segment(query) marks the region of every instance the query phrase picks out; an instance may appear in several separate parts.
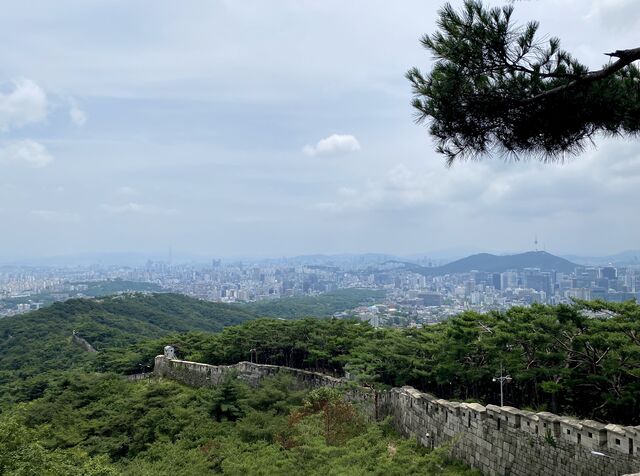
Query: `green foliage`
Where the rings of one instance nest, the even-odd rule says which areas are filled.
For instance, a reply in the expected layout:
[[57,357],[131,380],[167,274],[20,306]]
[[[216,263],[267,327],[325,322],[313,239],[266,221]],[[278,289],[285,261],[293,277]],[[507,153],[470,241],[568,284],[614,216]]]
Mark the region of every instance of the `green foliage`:
[[557,442],[555,438],[552,434],[550,430],[547,430],[544,437],[545,442],[554,448],[558,447],[557,446]]
[[243,397],[241,388],[237,383],[234,375],[230,374],[220,385],[216,387],[213,393],[209,407],[209,414],[217,421],[235,421],[244,416],[244,411],[240,404],[240,399]]
[[14,415],[1,415],[0,420],[0,474],[8,476],[28,476],[32,475],[55,476],[61,475],[80,476],[109,476],[118,474],[115,467],[110,464],[105,456],[95,457],[89,457],[86,453],[73,449],[64,449],[48,450],[38,441],[39,433],[27,427]]
[[343,394],[335,388],[323,387],[311,392],[305,401],[303,406],[296,414],[292,415],[291,421],[296,421],[306,416],[321,413],[322,417],[324,430],[323,435],[327,445],[342,445],[352,438],[361,433],[364,426],[364,420],[357,412],[354,406],[344,400]]
[[419,122],[430,121],[430,133],[436,138],[439,152],[446,155],[449,165],[458,158],[474,157],[493,152],[517,158],[522,153],[545,159],[563,158],[566,153],[577,153],[596,133],[637,135],[640,131],[640,70],[631,63],[640,58],[640,50],[622,50],[610,55],[619,59],[614,67],[597,74],[588,72],[587,68],[561,48],[558,38],[543,40],[537,36],[538,22],[517,25],[512,19],[513,5],[487,9],[480,0],[465,0],[464,6],[458,11],[448,3],[439,11],[438,31],[421,39],[422,44],[437,61],[431,71],[424,75],[416,67],[407,72],[414,94],[413,104]]
[[[365,424],[353,407],[336,391],[322,390],[308,394],[304,406],[300,407],[303,393],[290,390],[291,381],[285,377],[265,381],[265,385],[254,390],[232,379],[217,388],[189,388],[170,381],[127,382],[114,375],[92,375],[76,372],[66,381],[50,386],[43,397],[11,409],[0,418],[0,473],[15,475],[143,475],[172,474],[197,475],[219,473],[235,475],[336,474],[426,474],[469,475],[477,473],[445,462],[444,453],[430,453],[395,434],[387,424]],[[227,415],[232,408],[233,418],[219,417],[212,407]],[[332,409],[341,409],[338,416]]]
[[294,297],[262,301],[253,303],[243,304],[242,308],[254,314],[264,317],[269,317],[289,319],[298,319],[304,317],[329,317],[338,312],[349,310],[364,304],[371,304],[379,302],[385,298],[385,291],[370,289],[343,289],[315,296]]
[[[237,324],[253,318],[252,314],[233,306],[209,303],[174,294],[156,294],[152,295],[125,295],[92,300],[80,299],[65,301],[31,313],[0,319],[0,401],[26,401],[39,397],[60,372],[75,368],[110,370],[125,373],[135,373],[152,367],[154,357],[162,347],[161,342],[148,340],[163,337],[163,342],[176,343],[166,336],[173,333],[197,330],[215,332],[227,325]],[[101,354],[88,354],[70,341],[73,329],[99,350]],[[188,335],[175,340],[186,345],[191,341]]]
[[78,285],[87,285],[87,290],[81,292],[86,296],[91,297],[101,297],[121,293],[143,292],[152,293],[162,292],[162,288],[158,285],[153,283],[128,281],[120,279],[110,279],[112,280],[100,281],[74,282],[69,284]]

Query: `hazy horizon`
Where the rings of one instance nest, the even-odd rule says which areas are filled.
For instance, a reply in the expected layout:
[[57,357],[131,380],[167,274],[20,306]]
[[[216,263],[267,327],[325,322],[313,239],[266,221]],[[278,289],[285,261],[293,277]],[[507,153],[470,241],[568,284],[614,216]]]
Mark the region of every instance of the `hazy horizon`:
[[235,261],[252,262],[302,259],[315,257],[340,258],[374,256],[388,256],[403,259],[432,259],[438,263],[450,262],[473,255],[486,253],[501,256],[515,255],[537,251],[544,252],[567,259],[603,259],[628,255],[640,254],[640,249],[621,250],[613,253],[585,254],[578,254],[567,252],[556,252],[540,248],[537,250],[529,249],[503,251],[495,250],[464,250],[460,249],[436,250],[429,252],[407,254],[375,251],[358,253],[345,252],[341,253],[314,253],[295,255],[271,255],[249,254],[226,255],[204,254],[192,254],[187,252],[171,250],[152,252],[93,252],[73,254],[8,258],[0,257],[0,266],[22,265],[31,266],[80,265],[127,265],[140,264],[144,261],[150,261],[180,264],[208,264],[213,260],[220,259],[227,263]]

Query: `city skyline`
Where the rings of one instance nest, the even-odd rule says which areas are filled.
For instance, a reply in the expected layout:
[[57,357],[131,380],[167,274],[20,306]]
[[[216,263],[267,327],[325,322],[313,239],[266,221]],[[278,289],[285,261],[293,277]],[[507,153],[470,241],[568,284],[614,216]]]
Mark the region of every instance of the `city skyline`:
[[367,252],[319,253],[274,255],[255,253],[241,253],[229,255],[210,253],[192,253],[171,248],[155,251],[91,252],[54,255],[30,256],[0,256],[0,266],[15,265],[47,266],[52,265],[89,265],[98,264],[121,265],[141,264],[147,261],[182,264],[188,263],[199,264],[209,263],[213,260],[222,260],[227,263],[238,262],[252,263],[265,261],[319,259],[341,259],[378,256],[393,259],[403,259],[408,261],[430,259],[434,261],[434,266],[448,263],[475,255],[488,254],[499,256],[511,256],[532,252],[543,252],[581,264],[613,262],[632,262],[640,257],[640,249],[629,249],[619,250],[612,253],[576,254],[571,252],[552,252],[541,246],[536,248],[535,246],[518,250],[474,250],[458,248],[435,250],[428,252],[404,253],[380,252],[373,251]]
[[[640,262],[637,257],[626,263],[590,265],[576,263],[542,252],[530,252],[511,257],[476,255],[439,266],[419,260],[411,262],[393,261],[384,256],[365,255],[333,260],[314,259],[270,260],[259,262],[225,262],[217,258],[205,263],[174,263],[150,260],[139,266],[98,264],[79,266],[0,266],[0,316],[25,313],[56,302],[76,298],[100,298],[108,294],[173,292],[212,302],[247,303],[326,295],[323,299],[331,301],[331,292],[355,293],[332,312],[335,317],[356,317],[375,326],[421,326],[436,323],[466,310],[485,312],[535,304],[571,304],[574,299],[597,299],[616,302],[634,301],[640,298]],[[383,307],[371,308],[372,303]]]

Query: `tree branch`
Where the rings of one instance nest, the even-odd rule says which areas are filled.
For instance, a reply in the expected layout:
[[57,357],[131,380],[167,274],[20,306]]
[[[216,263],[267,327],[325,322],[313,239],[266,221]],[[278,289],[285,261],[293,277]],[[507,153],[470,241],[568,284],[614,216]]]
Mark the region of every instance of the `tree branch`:
[[573,88],[609,77],[630,64],[635,61],[640,60],[640,47],[635,49],[620,50],[610,53],[606,53],[607,56],[619,58],[614,63],[600,70],[589,72],[575,80],[561,86],[549,90],[527,99],[519,101],[519,105],[527,105],[542,100]]

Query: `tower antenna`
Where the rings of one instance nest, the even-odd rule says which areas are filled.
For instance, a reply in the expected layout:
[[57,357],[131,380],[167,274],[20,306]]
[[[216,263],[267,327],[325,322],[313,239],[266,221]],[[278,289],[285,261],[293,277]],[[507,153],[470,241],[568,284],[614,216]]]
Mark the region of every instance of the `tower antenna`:
[[538,241],[537,234],[535,234],[534,239],[534,247],[536,252],[538,252]]

